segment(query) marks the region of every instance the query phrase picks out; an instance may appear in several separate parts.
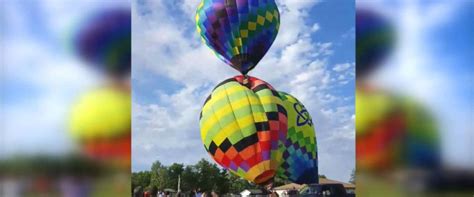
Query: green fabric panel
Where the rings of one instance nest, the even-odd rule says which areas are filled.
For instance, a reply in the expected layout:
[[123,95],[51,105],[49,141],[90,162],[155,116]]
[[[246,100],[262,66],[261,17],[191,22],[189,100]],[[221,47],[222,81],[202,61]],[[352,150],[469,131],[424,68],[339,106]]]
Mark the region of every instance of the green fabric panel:
[[[227,104],[228,106],[228,100],[226,97],[222,97],[222,98],[216,101],[213,100],[213,107],[214,105],[216,109],[219,109],[225,107]],[[225,91],[225,87],[230,88],[232,87],[230,86],[239,85],[239,86],[241,85],[236,82],[231,82],[227,83],[218,87],[212,94],[214,96],[220,93],[217,92],[224,91]],[[243,98],[247,96],[247,94],[243,91],[236,91],[228,95],[226,96],[231,98],[237,100],[240,98]],[[250,89],[249,91],[251,92]]]
[[246,126],[245,125],[241,125],[244,126],[240,128],[239,131],[237,131],[231,132],[230,136],[228,136],[228,138],[231,143],[231,144],[235,144],[241,140],[245,137],[246,137],[255,133],[256,131],[254,124],[250,124]]

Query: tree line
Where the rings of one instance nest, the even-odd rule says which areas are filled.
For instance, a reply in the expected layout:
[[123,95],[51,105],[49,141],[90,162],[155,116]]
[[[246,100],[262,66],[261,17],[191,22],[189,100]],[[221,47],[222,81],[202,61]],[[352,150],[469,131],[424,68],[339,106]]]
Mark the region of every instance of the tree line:
[[[133,189],[139,186],[148,190],[156,189],[162,191],[165,189],[170,189],[177,190],[178,186],[178,177],[180,177],[180,188],[182,192],[188,192],[198,190],[205,192],[209,192],[213,191],[222,194],[232,193],[237,194],[246,189],[258,189],[258,186],[228,172],[227,170],[220,168],[215,164],[203,159],[192,165],[185,165],[177,163],[174,163],[168,166],[163,165],[161,162],[157,161],[153,163],[150,171],[132,172],[132,185]],[[276,178],[274,182],[275,186],[283,185],[289,183],[280,179]]]

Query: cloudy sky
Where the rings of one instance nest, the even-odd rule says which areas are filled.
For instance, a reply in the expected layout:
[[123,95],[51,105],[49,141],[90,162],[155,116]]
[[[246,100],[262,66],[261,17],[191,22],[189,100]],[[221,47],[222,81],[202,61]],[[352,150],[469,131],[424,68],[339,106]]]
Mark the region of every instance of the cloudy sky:
[[0,21],[1,30],[0,57],[0,157],[9,156],[16,154],[62,154],[70,152],[74,147],[73,142],[68,134],[68,120],[71,107],[77,97],[89,88],[96,86],[101,81],[97,75],[79,60],[72,49],[72,39],[81,21],[93,13],[111,6],[130,6],[128,1],[107,1],[99,3],[95,1],[69,1],[49,0],[43,1],[11,0],[1,2],[0,10],[2,17]]
[[[165,164],[178,163],[192,164],[203,158],[210,159],[205,150],[200,139],[199,121],[199,112],[204,101],[216,84],[238,73],[213,55],[210,49],[202,43],[195,29],[194,13],[200,1],[194,0],[167,1],[163,0],[151,1],[140,0],[132,2],[133,30],[133,71],[132,75],[133,89],[133,171],[148,170],[154,161],[158,160]],[[334,1],[320,2],[312,0],[279,0],[278,4],[281,15],[280,31],[270,51],[250,74],[266,81],[273,85],[276,89],[290,93],[302,101],[310,112],[315,122],[317,137],[320,173],[337,180],[348,181],[351,171],[355,167],[354,144],[354,3],[343,1]]]
[[441,1],[420,1],[404,0],[402,1],[358,1],[357,6],[359,8],[375,10],[384,15],[391,21],[396,28],[398,43],[392,55],[374,76],[373,81],[386,89],[391,90],[407,97],[414,98],[428,110],[431,111],[438,124],[441,138],[443,162],[447,165],[474,170],[474,108],[473,103],[474,97],[474,68],[471,63],[474,52],[474,25],[471,20],[474,16],[474,1],[457,1],[453,2]]

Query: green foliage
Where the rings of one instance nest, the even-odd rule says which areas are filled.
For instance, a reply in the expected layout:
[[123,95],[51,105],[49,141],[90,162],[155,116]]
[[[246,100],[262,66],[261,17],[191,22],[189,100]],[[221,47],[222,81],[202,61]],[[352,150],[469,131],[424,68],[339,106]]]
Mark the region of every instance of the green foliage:
[[166,173],[168,177],[168,181],[166,187],[167,188],[169,188],[177,190],[178,186],[178,177],[183,173],[184,169],[184,165],[182,164],[173,163],[171,166],[167,167],[166,172]]
[[170,180],[168,179],[170,178],[167,167],[163,165],[158,161],[156,161],[156,162],[152,164],[151,171],[151,182],[150,184],[157,187],[158,189],[162,190],[169,187],[171,184]]
[[99,175],[106,170],[101,164],[91,159],[78,155],[57,156],[41,155],[31,156],[26,155],[22,156],[16,156],[5,159],[0,159],[0,174],[4,175],[25,176],[40,176],[57,177],[62,175],[87,176],[91,177]]
[[251,183],[246,180],[239,177],[230,173],[227,174],[227,179],[228,179],[230,184],[229,187],[229,193],[232,193],[237,194],[244,190],[245,189],[256,189],[259,187],[256,185]]
[[169,166],[164,166],[158,160],[154,163],[149,171],[132,173],[132,184],[133,188],[140,186],[143,188],[150,187],[155,187],[161,190],[168,188],[177,190],[178,184],[178,177],[181,177],[181,190],[184,192],[188,192],[198,190],[208,192],[214,191],[219,194],[232,193],[238,193],[245,189],[252,188],[257,188],[257,186],[249,182],[234,175],[212,163],[204,159],[203,159],[194,165],[184,165],[175,163]]
[[206,191],[212,191],[216,189],[217,188],[216,184],[219,179],[219,169],[215,164],[211,164],[211,163],[204,159],[201,159],[195,166],[198,172],[198,179],[197,179],[201,190]]
[[355,169],[353,169],[351,173],[349,183],[356,184],[355,177]]
[[282,179],[282,178],[277,176],[277,177],[274,178],[273,186],[276,187],[291,183],[290,181]]
[[138,186],[142,186],[142,188],[146,186],[149,186],[151,182],[151,172],[149,171],[143,171],[141,172],[136,172],[132,173],[132,188],[136,188]]
[[197,181],[196,181],[198,178],[198,173],[197,169],[193,166],[186,166],[183,171],[182,175],[181,176],[181,190],[184,191],[191,191],[197,188],[199,188],[199,185]]

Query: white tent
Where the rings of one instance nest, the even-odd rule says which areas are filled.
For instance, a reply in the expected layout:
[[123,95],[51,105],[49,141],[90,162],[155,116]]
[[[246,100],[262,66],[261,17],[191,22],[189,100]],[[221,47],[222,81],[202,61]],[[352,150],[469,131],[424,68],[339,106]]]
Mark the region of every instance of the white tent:
[[255,189],[247,189],[241,192],[240,193],[242,197],[248,197],[252,196],[258,197],[262,196],[260,197],[264,197],[268,196],[264,194],[261,190]]

